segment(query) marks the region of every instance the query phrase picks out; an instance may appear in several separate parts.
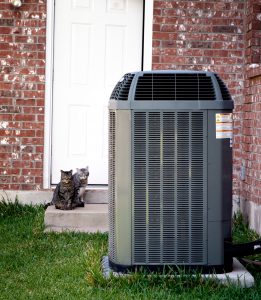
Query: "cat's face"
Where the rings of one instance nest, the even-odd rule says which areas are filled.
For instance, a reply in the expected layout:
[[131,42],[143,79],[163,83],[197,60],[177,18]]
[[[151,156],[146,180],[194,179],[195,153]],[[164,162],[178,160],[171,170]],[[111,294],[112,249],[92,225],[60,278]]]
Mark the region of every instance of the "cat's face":
[[61,181],[64,183],[69,183],[72,179],[72,170],[68,171],[65,171],[61,170]]
[[77,167],[77,173],[79,177],[81,185],[82,184],[87,184],[88,181],[89,171],[88,167],[79,169]]

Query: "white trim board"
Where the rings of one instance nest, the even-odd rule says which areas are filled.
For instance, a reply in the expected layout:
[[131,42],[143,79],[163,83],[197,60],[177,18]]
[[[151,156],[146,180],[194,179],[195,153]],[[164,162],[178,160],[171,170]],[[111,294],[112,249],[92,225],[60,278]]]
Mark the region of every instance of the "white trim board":
[[53,71],[53,56],[54,34],[54,0],[47,0],[47,13],[46,36],[46,64],[45,66],[46,70],[45,75],[46,73],[45,84],[45,118],[44,123],[45,121],[44,130],[44,153],[43,174],[43,189],[49,189],[51,185],[51,137],[52,115],[52,93]]
[[255,231],[259,234],[261,234],[261,205],[258,205],[258,204],[251,201],[247,201],[246,199],[240,199],[240,209],[244,216],[246,221],[249,225],[250,228]]
[[[44,153],[43,176],[43,188],[46,189],[50,188],[51,184],[51,140],[52,118],[52,99],[53,67],[53,58],[54,36],[55,4],[55,0],[47,0],[47,22],[46,45],[46,60],[45,101],[45,122],[44,145]],[[153,21],[153,0],[146,0],[144,9],[144,29],[143,70],[150,70],[152,66],[152,37],[153,27],[152,29]]]

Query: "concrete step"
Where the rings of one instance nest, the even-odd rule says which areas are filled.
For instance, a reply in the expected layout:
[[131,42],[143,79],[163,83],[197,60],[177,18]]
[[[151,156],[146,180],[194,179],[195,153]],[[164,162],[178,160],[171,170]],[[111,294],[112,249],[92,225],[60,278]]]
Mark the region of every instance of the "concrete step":
[[[45,190],[39,190],[35,191],[31,190],[30,191],[10,190],[0,190],[0,200],[3,199],[13,201],[17,198],[20,203],[25,204],[44,204],[48,203],[52,200],[54,187],[53,189]],[[102,204],[108,203],[108,190],[107,186],[100,187],[94,186],[88,186],[84,195],[84,199],[85,203],[98,204]]]
[[86,191],[84,195],[84,199],[85,203],[96,204],[108,203],[108,188],[107,186],[105,187],[99,187],[101,188],[95,187],[87,187]]
[[57,209],[53,206],[50,206],[46,209],[45,214],[44,222],[46,227],[45,231],[48,232],[52,231],[59,232],[67,231],[86,232],[94,233],[95,232],[108,232],[108,204],[86,204],[85,207],[80,208],[76,208],[73,210],[61,210]]

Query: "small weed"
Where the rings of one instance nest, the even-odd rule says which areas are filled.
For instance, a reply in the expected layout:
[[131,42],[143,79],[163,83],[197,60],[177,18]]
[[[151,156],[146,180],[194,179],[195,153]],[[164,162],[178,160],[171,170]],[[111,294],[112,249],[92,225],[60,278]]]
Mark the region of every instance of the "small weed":
[[107,245],[107,236],[106,234],[106,238],[98,239],[88,241],[86,248],[86,262],[87,270],[86,268],[87,273],[86,277],[87,283],[91,286],[104,286],[105,283],[106,285],[106,280],[102,272],[102,259],[105,254],[106,256],[108,246]]
[[[233,240],[234,243],[241,243],[253,241],[259,239],[260,239],[260,237],[255,231],[250,229],[248,223],[245,222],[242,213],[238,213],[234,215],[233,220],[233,226],[232,230]],[[261,254],[255,254],[257,255],[252,255],[242,259],[241,260],[248,268],[253,274],[259,273],[261,265],[258,265],[261,260]],[[257,261],[257,265],[255,265],[255,261]]]
[[0,198],[0,217],[3,218],[15,216],[16,218],[23,215],[28,214],[35,214],[35,207],[31,205],[24,205],[20,203],[19,202],[17,196],[14,202],[12,202],[8,197],[4,198],[3,195],[1,200]]
[[260,238],[258,234],[253,230],[250,229],[248,223],[246,223],[243,217],[242,213],[238,213],[233,216],[233,221],[232,234],[234,243],[239,243],[253,241]]

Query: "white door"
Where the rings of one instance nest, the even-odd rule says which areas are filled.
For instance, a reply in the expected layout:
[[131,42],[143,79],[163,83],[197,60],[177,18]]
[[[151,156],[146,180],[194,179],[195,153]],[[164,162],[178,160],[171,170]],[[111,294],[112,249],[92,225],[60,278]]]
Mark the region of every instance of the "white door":
[[142,52],[143,10],[143,0],[55,0],[54,61],[52,139],[52,185],[60,180],[60,170],[67,170],[89,166],[90,171],[89,184],[106,184],[108,168],[107,155],[108,150],[107,143],[107,109],[109,97],[116,83],[124,73],[141,70]]

